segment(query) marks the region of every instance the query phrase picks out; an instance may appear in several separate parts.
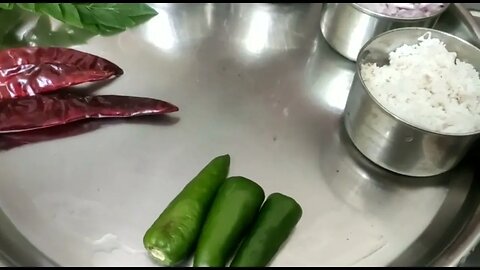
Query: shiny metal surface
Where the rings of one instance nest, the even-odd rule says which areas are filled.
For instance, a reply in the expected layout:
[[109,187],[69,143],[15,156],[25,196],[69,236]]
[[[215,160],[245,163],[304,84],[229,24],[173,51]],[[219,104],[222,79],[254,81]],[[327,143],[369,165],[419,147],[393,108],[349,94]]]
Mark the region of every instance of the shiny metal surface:
[[320,23],[320,28],[327,42],[339,53],[352,61],[356,61],[360,49],[372,38],[380,34],[389,30],[404,27],[433,27],[446,8],[450,5],[448,3],[441,12],[429,17],[418,19],[401,19],[383,15],[372,12],[354,3],[325,3],[322,12]]
[[418,38],[429,32],[433,38],[438,38],[444,42],[447,50],[457,52],[458,58],[471,64],[480,71],[480,50],[467,42],[442,31],[424,28],[403,28],[389,31],[379,35],[367,43],[364,48],[360,51],[356,65],[356,74],[354,78],[345,109],[345,121],[346,129],[355,146],[369,159],[382,167],[397,173],[410,176],[433,176],[444,172],[454,167],[465,155],[472,143],[478,139],[479,133],[460,135],[449,135],[437,133],[416,127],[413,123],[406,122],[383,106],[369,91],[360,73],[361,65],[368,63],[375,63],[380,66],[388,63],[390,52],[405,44],[418,44]]
[[[447,251],[450,256],[444,259],[452,266],[472,267],[476,267],[480,266],[480,248],[477,246],[480,239],[480,213],[475,213],[476,220],[472,220],[464,230],[458,235],[457,240],[453,245],[451,245]],[[462,3],[461,5],[463,10],[467,10],[472,16],[477,26],[480,22],[480,3]],[[445,265],[443,258],[437,261],[437,265]],[[464,250],[471,250],[465,254]]]
[[[304,215],[295,232],[273,262],[273,266],[345,266],[423,265],[438,262],[448,265],[467,253],[461,244],[472,243],[469,239],[457,239],[470,226],[477,226],[478,188],[472,173],[476,158],[468,158],[453,170],[439,176],[415,181],[379,168],[364,158],[353,146],[344,129],[341,119],[355,70],[355,64],[336,53],[327,45],[318,29],[321,4],[152,4],[160,14],[140,27],[112,37],[91,37],[86,44],[75,44],[77,35],[67,33],[69,45],[105,57],[121,66],[126,75],[95,92],[101,94],[112,93],[154,97],[170,101],[181,108],[173,118],[146,121],[105,121],[100,128],[77,136],[25,145],[0,152],[0,208],[5,215],[0,215],[0,253],[12,265],[153,266],[143,250],[142,239],[144,232],[166,205],[195,174],[215,155],[228,153],[232,156],[231,175],[244,175],[260,183],[267,193],[282,192],[296,198],[304,209]],[[27,20],[27,26],[18,29],[17,43],[60,44],[62,39],[52,39],[62,30]]]
[[[462,230],[456,237],[456,240],[445,250],[445,254],[438,259],[434,265],[439,266],[455,266],[476,267],[480,266],[480,249],[478,246],[480,239],[480,216],[479,209],[473,204],[470,211],[475,211],[473,218]],[[480,28],[478,26],[480,22],[480,3],[453,3],[454,8],[450,9],[443,15],[443,19],[437,24],[437,28],[448,31],[462,38],[479,47]],[[460,20],[455,20],[455,18],[460,18]]]
[[[463,4],[457,3],[452,3],[448,9],[442,14],[441,18],[436,25],[435,28],[452,34],[465,40],[474,45],[478,47],[480,46],[480,41],[478,37],[480,36],[480,28],[478,27],[478,23],[475,19],[470,13],[470,11],[465,8]],[[472,3],[468,5],[478,5],[478,3]]]

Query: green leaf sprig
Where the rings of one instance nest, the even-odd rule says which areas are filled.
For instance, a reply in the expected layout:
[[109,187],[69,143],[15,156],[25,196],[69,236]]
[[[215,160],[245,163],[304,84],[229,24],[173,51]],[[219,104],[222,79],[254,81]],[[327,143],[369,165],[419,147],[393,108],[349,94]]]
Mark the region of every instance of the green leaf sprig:
[[127,29],[138,25],[157,15],[157,12],[147,4],[137,3],[0,3],[0,9],[10,10],[16,7],[41,15],[41,14],[50,16],[68,25],[88,30],[96,34],[109,35],[121,32]]

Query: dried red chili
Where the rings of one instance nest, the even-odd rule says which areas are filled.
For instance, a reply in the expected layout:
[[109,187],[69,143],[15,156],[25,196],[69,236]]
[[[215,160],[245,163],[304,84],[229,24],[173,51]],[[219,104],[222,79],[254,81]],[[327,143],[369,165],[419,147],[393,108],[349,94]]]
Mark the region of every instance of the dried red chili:
[[0,133],[16,132],[39,129],[61,125],[90,118],[121,118],[148,115],[159,115],[178,111],[178,107],[174,105],[164,101],[149,98],[111,95],[97,96],[81,96],[70,94],[64,94],[60,95],[41,95],[0,101]]
[[123,70],[113,63],[101,57],[76,50],[68,48],[61,48],[53,47],[49,48],[33,47],[27,47],[25,48],[15,48],[0,51],[0,99],[4,99],[28,96],[55,91],[70,86],[77,85],[83,83],[104,80],[123,74]]

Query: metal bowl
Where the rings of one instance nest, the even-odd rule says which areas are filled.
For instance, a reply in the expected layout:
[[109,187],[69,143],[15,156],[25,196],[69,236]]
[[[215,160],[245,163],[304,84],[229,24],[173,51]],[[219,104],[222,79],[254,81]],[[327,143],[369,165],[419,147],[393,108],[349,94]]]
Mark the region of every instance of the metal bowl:
[[448,8],[449,4],[447,2],[441,11],[430,16],[422,18],[399,18],[376,13],[354,3],[327,3],[323,6],[320,24],[321,32],[329,45],[342,55],[350,60],[355,61],[360,50],[370,39],[380,34],[389,30],[405,27],[434,27],[441,14]]
[[444,42],[448,50],[457,52],[458,58],[471,64],[480,71],[480,49],[461,39],[445,32],[424,28],[402,28],[386,32],[369,41],[361,50],[356,65],[356,72],[348,98],[344,114],[344,119],[347,132],[354,144],[362,154],[378,165],[391,171],[408,176],[433,176],[447,171],[456,165],[465,155],[471,145],[479,137],[479,132],[467,134],[441,134],[420,128],[401,119],[381,105],[370,92],[364,83],[360,70],[362,64],[376,62],[379,66],[388,63],[388,53],[405,44],[413,44],[418,43],[418,38],[427,32],[431,32],[431,37],[440,39]]

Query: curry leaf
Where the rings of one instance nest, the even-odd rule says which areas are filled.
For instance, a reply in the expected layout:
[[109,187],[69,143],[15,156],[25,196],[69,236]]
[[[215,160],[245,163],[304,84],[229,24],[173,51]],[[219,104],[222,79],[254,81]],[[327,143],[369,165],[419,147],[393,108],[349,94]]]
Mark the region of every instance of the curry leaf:
[[38,11],[36,9],[36,4],[34,3],[17,3],[16,5],[21,8],[28,11],[34,12]]
[[[76,27],[81,28],[82,26],[82,24],[80,16],[77,9],[74,4],[70,3],[62,3],[62,5],[59,5],[62,11],[63,18],[64,17],[66,17],[70,18],[70,25]],[[61,19],[56,18],[59,20]]]
[[66,24],[91,31],[97,34],[107,35],[120,32],[140,24],[154,16],[158,13],[147,4],[135,3],[80,3],[82,4],[73,3],[0,3],[0,9],[12,9],[15,4],[20,8],[40,15],[43,14],[54,18]]
[[14,4],[12,3],[0,3],[0,9],[5,9],[9,10],[13,8],[14,6]]

